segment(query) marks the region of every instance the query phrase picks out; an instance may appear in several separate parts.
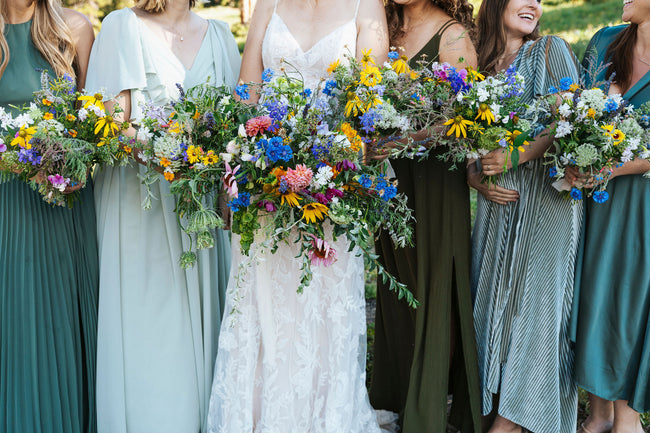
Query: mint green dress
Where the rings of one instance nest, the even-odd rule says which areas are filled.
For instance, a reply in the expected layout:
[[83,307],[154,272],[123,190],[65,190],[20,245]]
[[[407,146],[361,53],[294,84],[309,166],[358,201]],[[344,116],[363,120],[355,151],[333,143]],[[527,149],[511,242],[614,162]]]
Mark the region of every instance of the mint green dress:
[[[0,183],[0,320],[0,432],[19,433],[96,433],[95,388],[95,369],[98,291],[98,269],[95,214],[92,185],[88,184],[82,191],[80,200],[73,209],[52,206],[43,201],[40,195],[21,181],[11,180]],[[10,60],[0,82],[0,107],[15,112],[8,104],[21,106],[32,100],[32,93],[40,88],[40,70],[52,70],[31,42],[31,21],[21,24],[5,24],[5,35],[9,46]]]
[[[639,412],[650,411],[650,230],[647,225],[650,220],[650,181],[641,175],[628,175],[615,178],[608,184],[609,200],[602,204],[587,201],[583,240],[577,268],[572,320],[572,338],[575,342],[575,373],[578,384],[589,392],[608,400],[627,400],[632,408]],[[601,29],[590,42],[587,53],[595,53],[597,66],[608,62],[604,57],[608,47],[626,25]],[[650,72],[622,96],[636,108],[650,100]],[[594,84],[605,79],[604,69]]]

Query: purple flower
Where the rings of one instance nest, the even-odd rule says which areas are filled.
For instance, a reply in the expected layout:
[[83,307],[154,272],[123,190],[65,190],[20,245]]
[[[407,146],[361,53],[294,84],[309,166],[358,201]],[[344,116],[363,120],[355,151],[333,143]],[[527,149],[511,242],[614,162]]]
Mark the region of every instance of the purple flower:
[[55,174],[57,175],[50,175],[47,177],[48,181],[52,184],[53,187],[61,191],[62,191],[70,184],[70,180],[69,178],[65,178],[61,175],[59,174]]
[[328,204],[330,200],[325,194],[321,193],[316,193],[312,195],[320,204],[326,205]]
[[357,171],[357,169],[356,165],[352,162],[346,159],[338,163],[337,163],[336,167],[337,171],[341,172],[350,170],[353,171]]
[[342,198],[344,194],[344,193],[338,189],[334,188],[328,188],[326,192],[326,195],[327,199],[331,201],[333,197]]
[[259,202],[258,201],[257,206],[262,209],[264,209],[268,212],[275,212],[277,209],[274,203],[268,200],[263,200]]
[[6,152],[7,148],[7,147],[4,143],[0,143],[0,153],[5,152]]

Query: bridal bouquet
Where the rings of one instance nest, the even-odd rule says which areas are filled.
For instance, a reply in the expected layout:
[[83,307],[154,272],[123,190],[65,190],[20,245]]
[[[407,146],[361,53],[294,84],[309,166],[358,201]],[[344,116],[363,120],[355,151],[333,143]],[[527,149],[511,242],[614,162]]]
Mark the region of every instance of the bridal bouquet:
[[[640,112],[635,113],[632,106],[627,106],[620,94],[608,96],[600,88],[584,89],[569,78],[562,78],[559,89],[538,101],[538,109],[547,114],[553,123],[549,133],[554,136],[554,144],[546,154],[550,161],[549,176],[558,180],[554,185],[559,190],[569,194],[574,201],[582,200],[584,196],[592,196],[595,202],[602,203],[609,199],[606,189],[612,169],[637,157],[648,158],[647,144],[648,140],[646,130],[640,126],[638,120],[646,113]],[[582,188],[572,187],[564,180],[565,171],[568,166],[576,167],[580,173],[591,180],[591,185]]]
[[[434,64],[432,69],[436,82],[446,83],[457,91],[446,113],[449,119],[442,124],[448,128],[440,142],[447,145],[447,151],[440,157],[452,161],[453,165],[471,159],[477,159],[497,149],[507,149],[505,165],[507,166],[509,157],[513,167],[517,166],[519,159],[519,151],[524,152],[528,136],[532,126],[530,121],[525,119],[528,108],[521,100],[524,87],[523,77],[512,67],[501,73],[486,78],[471,69],[458,71],[444,64]],[[494,182],[491,176],[487,181]]]
[[[131,140],[125,150],[132,153],[135,146],[140,146],[137,157],[147,164],[147,171],[142,180],[149,190],[154,183],[161,180],[161,173],[170,184],[170,191],[176,197],[175,212],[180,226],[188,234],[190,241],[189,251],[184,251],[179,263],[185,268],[195,265],[196,259],[195,249],[211,248],[214,244],[214,229],[223,226],[223,221],[217,211],[222,177],[225,172],[225,167],[219,155],[226,151],[225,144],[237,135],[240,123],[255,113],[256,108],[236,101],[230,88],[199,85],[185,91],[179,84],[180,100],[167,106],[145,105],[143,118],[140,122],[137,140]],[[152,194],[150,192],[143,204],[144,209],[150,207]]]
[[[273,78],[272,71],[266,70],[259,91],[263,98],[261,115],[250,118],[240,126],[238,135],[227,144],[225,152],[220,155],[225,164],[223,183],[230,198],[228,205],[233,213],[232,231],[240,235],[242,252],[249,255],[252,242],[266,239],[262,244],[274,251],[281,241],[291,241],[300,245],[301,275],[300,291],[310,283],[312,265],[329,265],[335,261],[338,253],[330,243],[338,237],[346,235],[351,248],[358,247],[377,269],[380,275],[412,305],[417,304],[412,294],[380,265],[372,251],[374,242],[373,232],[381,225],[390,232],[397,247],[411,243],[411,212],[406,205],[406,197],[396,193],[396,186],[375,169],[360,163],[361,139],[353,124],[334,109],[339,106],[331,86],[313,91],[305,89],[302,81],[283,76]],[[236,92],[243,100],[249,96],[250,85],[239,85]]]
[[118,136],[120,130],[112,115],[106,113],[103,102],[108,98],[102,93],[87,95],[76,92],[74,79],[67,75],[52,80],[46,72],[41,75],[41,90],[35,93],[35,100],[18,115],[14,117],[0,108],[0,128],[4,135],[0,141],[0,170],[4,176],[17,175],[41,194],[46,202],[56,205],[72,207],[80,192],[64,193],[68,187],[86,183],[90,171],[95,164],[112,165],[121,155]]

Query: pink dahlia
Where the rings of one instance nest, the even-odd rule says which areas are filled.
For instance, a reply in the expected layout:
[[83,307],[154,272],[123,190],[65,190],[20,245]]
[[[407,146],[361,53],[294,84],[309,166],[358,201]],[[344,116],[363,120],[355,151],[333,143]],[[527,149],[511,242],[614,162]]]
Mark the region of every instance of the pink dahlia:
[[286,175],[284,177],[286,180],[290,189],[294,192],[297,192],[306,187],[310,184],[313,176],[312,170],[305,165],[301,164],[298,164],[295,169],[289,168]]
[[264,133],[272,124],[272,119],[267,115],[264,116],[256,117],[248,120],[245,126],[246,132],[248,136],[253,137],[260,133]]
[[313,239],[311,240],[312,248],[308,253],[311,263],[317,265],[329,266],[333,264],[337,259],[336,254],[336,250],[332,247],[324,240],[310,234]]

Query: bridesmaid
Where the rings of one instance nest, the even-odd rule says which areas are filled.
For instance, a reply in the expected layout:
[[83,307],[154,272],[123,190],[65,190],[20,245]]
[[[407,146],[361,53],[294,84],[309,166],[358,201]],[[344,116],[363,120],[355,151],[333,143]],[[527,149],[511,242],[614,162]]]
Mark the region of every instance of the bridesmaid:
[[[0,313],[0,431],[27,433],[96,433],[95,382],[98,281],[96,229],[92,184],[86,186],[74,208],[54,207],[44,202],[39,194],[17,179],[4,179],[0,184]],[[16,114],[11,105],[21,106],[33,100],[32,93],[40,89],[40,71],[46,70],[52,78],[66,74],[76,78],[78,88],[83,88],[90,51],[94,37],[92,26],[83,15],[62,7],[59,0],[15,0],[11,2],[0,2],[0,109]]]
[[[400,413],[404,433],[445,432],[447,424],[447,394],[454,394],[451,422],[464,432],[480,432],[480,410],[478,378],[470,287],[470,218],[469,193],[464,169],[450,171],[448,164],[438,159],[442,149],[433,151],[426,161],[403,159],[390,160],[399,182],[398,191],[407,194],[417,222],[415,229],[415,247],[396,250],[387,234],[381,235],[375,247],[387,269],[405,283],[422,305],[413,310],[378,280],[373,376],[370,397],[374,407]],[[418,67],[418,61],[433,62],[447,62],[459,68],[476,65],[476,53],[472,41],[475,29],[472,17],[472,6],[465,0],[391,0],[386,5],[391,44],[402,48],[412,67]]]
[[[145,169],[135,165],[105,169],[97,175],[95,195],[97,212],[100,271],[98,378],[98,427],[100,433],[196,432],[205,431],[208,405],[230,259],[228,234],[218,229],[215,248],[200,251],[197,266],[184,271],[179,265],[179,257],[189,241],[178,226],[169,184],[161,177],[154,191],[156,197],[150,210],[143,210],[141,204],[145,194],[137,175]],[[204,20],[190,10],[195,0],[139,0],[134,8],[127,8],[110,13],[104,21],[91,55],[87,87],[92,90],[103,88],[119,96],[126,120],[142,118],[142,103],[166,104],[180,96],[176,84],[180,83],[186,88],[204,83],[234,86],[239,72],[240,58],[236,43],[226,23]]]
[[[650,219],[650,182],[640,175],[650,170],[650,162],[642,160],[629,162],[614,170],[612,177],[617,178],[607,185],[610,199],[602,204],[587,202],[583,247],[576,277],[576,288],[572,318],[572,336],[575,342],[576,362],[575,374],[577,383],[590,393],[590,415],[582,427],[582,433],[623,432],[643,433],[638,413],[650,410],[650,288],[650,231],[647,224]],[[595,79],[594,85],[615,74],[609,93],[621,93],[627,101],[638,107],[650,100],[650,0],[635,0],[624,5],[622,19],[631,24],[605,28],[598,32],[591,41],[587,50],[586,67],[590,53],[596,65],[607,65]]]
[[[480,192],[473,239],[472,288],[475,292],[474,320],[476,327],[483,413],[497,415],[489,432],[520,432],[524,429],[539,433],[575,433],[577,390],[573,380],[573,355],[569,339],[569,318],[573,293],[574,267],[583,208],[563,199],[553,187],[541,158],[552,138],[542,132],[520,156],[520,166],[500,176],[496,188],[481,183],[481,173],[475,163],[470,166],[469,183]],[[525,79],[524,101],[529,103],[567,76],[578,82],[579,74],[577,61],[565,41],[553,36],[539,38],[538,25],[543,9],[537,0],[484,0],[478,14],[479,65],[490,74],[513,66]],[[499,149],[481,159],[483,175],[502,174],[505,154]]]

